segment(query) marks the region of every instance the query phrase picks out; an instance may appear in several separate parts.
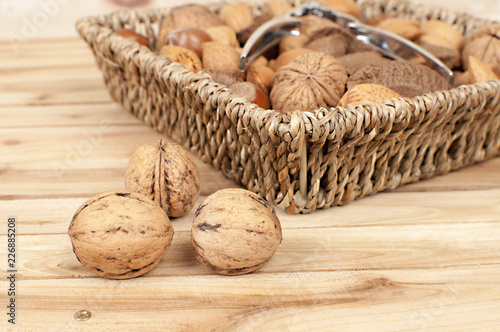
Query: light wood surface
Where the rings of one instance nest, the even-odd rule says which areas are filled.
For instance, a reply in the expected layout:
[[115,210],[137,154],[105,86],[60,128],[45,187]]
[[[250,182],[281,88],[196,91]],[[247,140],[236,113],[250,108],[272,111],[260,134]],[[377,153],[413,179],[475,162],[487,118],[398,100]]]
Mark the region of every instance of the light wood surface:
[[[499,331],[500,322],[500,157],[442,176],[364,198],[345,206],[294,216],[278,211],[283,229],[283,241],[274,257],[258,271],[248,275],[232,277],[216,275],[196,261],[190,245],[190,227],[195,211],[173,221],[175,235],[172,246],[156,269],[139,278],[121,281],[100,279],[82,267],[73,253],[67,229],[75,210],[91,196],[100,192],[124,187],[124,172],[130,156],[137,147],[163,137],[111,101],[87,45],[77,39],[48,41],[34,41],[20,46],[19,53],[13,54],[8,43],[0,44],[0,225],[1,267],[0,296],[0,330],[39,331],[154,331],[161,330],[184,331],[423,331]],[[7,323],[7,229],[7,217],[17,217],[16,327]],[[209,194],[221,188],[238,186],[196,158],[201,174],[201,194],[197,205]],[[77,321],[72,316],[81,309],[91,310],[93,317],[87,321]]]

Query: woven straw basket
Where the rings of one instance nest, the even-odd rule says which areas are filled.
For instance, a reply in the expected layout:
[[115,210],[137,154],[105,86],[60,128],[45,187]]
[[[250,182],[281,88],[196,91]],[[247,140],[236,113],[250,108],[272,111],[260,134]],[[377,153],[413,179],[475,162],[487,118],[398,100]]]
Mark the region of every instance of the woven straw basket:
[[[124,26],[147,36],[155,45],[161,19],[170,9],[158,10],[145,11],[119,11],[106,16],[90,17],[78,22],[77,29],[85,41],[91,46],[112,98],[147,124],[188,148],[205,162],[222,171],[226,176],[290,213],[308,213],[319,209],[344,204],[357,198],[444,173],[496,156],[500,145],[500,81],[496,80],[428,94],[414,98],[396,99],[377,105],[324,109],[307,112],[294,111],[284,115],[272,110],[266,110],[235,96],[223,85],[215,83],[206,74],[194,73],[175,63],[113,33]],[[369,18],[382,13],[389,15],[419,20],[440,19],[457,27],[464,35],[484,25],[487,21],[460,14],[398,1],[374,0],[359,0],[364,17]],[[263,2],[252,3],[255,13],[263,12]],[[210,5],[214,9],[220,8],[224,3]]]

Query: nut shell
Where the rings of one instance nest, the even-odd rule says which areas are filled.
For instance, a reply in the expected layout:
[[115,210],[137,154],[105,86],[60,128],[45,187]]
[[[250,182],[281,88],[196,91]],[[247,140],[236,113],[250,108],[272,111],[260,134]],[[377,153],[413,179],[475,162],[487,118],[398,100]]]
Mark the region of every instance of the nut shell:
[[127,167],[125,184],[127,189],[144,195],[156,202],[166,212],[169,217],[180,217],[187,213],[195,204],[199,194],[200,184],[199,171],[191,155],[179,145],[175,143],[170,143],[163,140],[160,140],[155,143],[141,146],[134,152]]
[[238,275],[251,272],[259,268],[271,258],[278,247],[282,239],[281,225],[274,209],[268,202],[252,192],[243,189],[231,188],[217,191],[206,198],[197,209],[192,227],[192,243],[196,257],[203,265],[207,266],[219,274],[232,275]]
[[350,77],[347,83],[347,89],[349,90],[358,84],[367,83],[379,84],[387,87],[395,91],[404,97],[413,97],[440,90],[446,90],[450,88],[450,85],[446,79],[438,73],[426,66],[408,61],[392,61],[379,65],[372,65],[361,68]]
[[112,279],[125,279],[137,277],[146,273],[155,267],[162,259],[170,246],[174,233],[173,227],[164,211],[155,203],[143,195],[126,191],[110,191],[95,196],[83,204],[75,213],[70,224],[68,232],[72,243],[74,252],[78,259],[84,267],[102,277]]
[[239,61],[240,57],[238,52],[233,47],[217,42],[211,41],[213,42],[207,42],[202,44],[202,60],[203,68],[240,73],[239,65]]
[[179,63],[187,69],[191,71],[196,71],[202,69],[202,64],[201,60],[193,50],[180,46],[170,45],[166,45],[161,48],[158,54],[168,57],[171,61]]
[[380,85],[374,84],[360,84],[349,90],[344,94],[340,100],[338,105],[343,107],[349,104],[353,106],[361,105],[374,104],[379,104],[386,100],[391,99],[398,98],[402,97],[398,93],[386,87]]
[[347,79],[347,74],[345,70],[337,61],[334,57],[322,53],[314,52],[301,55],[293,61],[277,70],[274,76],[272,90],[271,88],[270,98],[273,109],[284,113],[294,110],[309,111],[317,109],[321,107],[335,107],[345,90],[345,86]]
[[466,70],[470,67],[468,61],[471,55],[477,58],[483,62],[491,66],[493,71],[500,76],[500,23],[495,22],[486,26],[474,33],[464,42],[464,46],[462,54],[462,58],[463,64]]
[[499,79],[500,77],[494,73],[490,66],[473,56],[469,56],[469,83],[478,83],[483,82],[494,79]]
[[220,11],[219,15],[226,25],[230,27],[237,33],[252,26],[254,23],[254,18],[251,7],[244,1],[233,1],[227,3]]

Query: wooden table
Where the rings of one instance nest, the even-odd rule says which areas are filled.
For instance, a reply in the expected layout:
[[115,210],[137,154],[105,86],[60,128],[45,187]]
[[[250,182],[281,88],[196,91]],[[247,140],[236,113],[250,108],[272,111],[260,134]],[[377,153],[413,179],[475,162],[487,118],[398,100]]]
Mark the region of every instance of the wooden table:
[[[16,327],[23,331],[63,331],[93,330],[152,331],[162,329],[180,331],[233,330],[244,331],[309,330],[361,331],[438,330],[499,331],[500,321],[500,157],[447,175],[364,198],[345,206],[294,216],[278,210],[283,229],[283,241],[273,258],[261,269],[251,274],[232,277],[216,275],[196,261],[190,243],[190,226],[194,217],[194,209],[187,216],[173,220],[175,236],[171,247],[158,267],[142,277],[122,281],[102,279],[83,268],[74,255],[67,229],[74,212],[88,198],[100,192],[124,188],[124,171],[132,152],[141,145],[163,137],[111,101],[90,51],[80,39],[36,41],[20,45],[16,54],[8,43],[0,44],[0,240],[2,278],[0,282],[0,330],[14,327],[7,322],[10,299],[15,298]],[[201,193],[197,205],[209,194],[221,188],[238,186],[211,167],[196,159],[201,173]],[[7,272],[7,222],[9,217],[16,218],[16,273]],[[89,310],[93,316],[87,321],[76,321],[73,315],[80,310]],[[15,296],[8,296],[10,274],[15,274]]]

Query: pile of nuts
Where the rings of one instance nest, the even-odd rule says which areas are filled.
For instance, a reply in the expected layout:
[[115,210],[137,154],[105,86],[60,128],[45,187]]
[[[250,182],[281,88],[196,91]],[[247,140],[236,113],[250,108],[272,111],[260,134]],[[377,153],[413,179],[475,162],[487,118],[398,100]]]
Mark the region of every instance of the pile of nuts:
[[[174,231],[170,218],[180,217],[188,213],[196,203],[200,188],[199,172],[190,154],[177,144],[160,140],[155,143],[139,147],[132,156],[127,167],[125,185],[127,190],[108,191],[97,195],[88,200],[75,212],[68,230],[76,257],[84,267],[102,277],[113,279],[126,279],[140,276],[154,268],[163,258],[172,242]],[[219,274],[234,275],[249,273],[260,267],[272,257],[282,239],[280,223],[273,207],[258,195],[243,189],[224,189],[216,192],[206,198],[197,209],[192,227],[192,243],[196,258],[203,264]]]
[[[379,103],[390,98],[412,97],[430,92],[452,88],[445,78],[422,63],[422,59],[396,61],[384,57],[352,36],[345,28],[330,20],[313,15],[301,17],[302,21],[300,35],[284,37],[278,46],[252,62],[244,74],[240,73],[239,62],[242,47],[253,31],[269,19],[292,10],[292,4],[286,0],[269,0],[264,6],[264,14],[257,15],[246,2],[237,0],[228,2],[219,11],[212,11],[203,5],[192,4],[175,7],[162,19],[156,45],[147,45],[155,52],[183,65],[187,70],[208,73],[214,81],[225,85],[237,96],[245,98],[263,108],[285,113],[295,110],[310,111],[323,107],[330,107]],[[500,78],[500,23],[493,23],[471,34],[466,38],[453,26],[439,20],[420,22],[414,20],[387,16],[382,14],[364,23],[395,33],[412,41],[433,54],[455,72],[455,86]],[[320,0],[321,5],[359,18],[361,10],[353,0]],[[118,33],[127,38],[132,38],[141,43],[146,38],[124,29]]]

